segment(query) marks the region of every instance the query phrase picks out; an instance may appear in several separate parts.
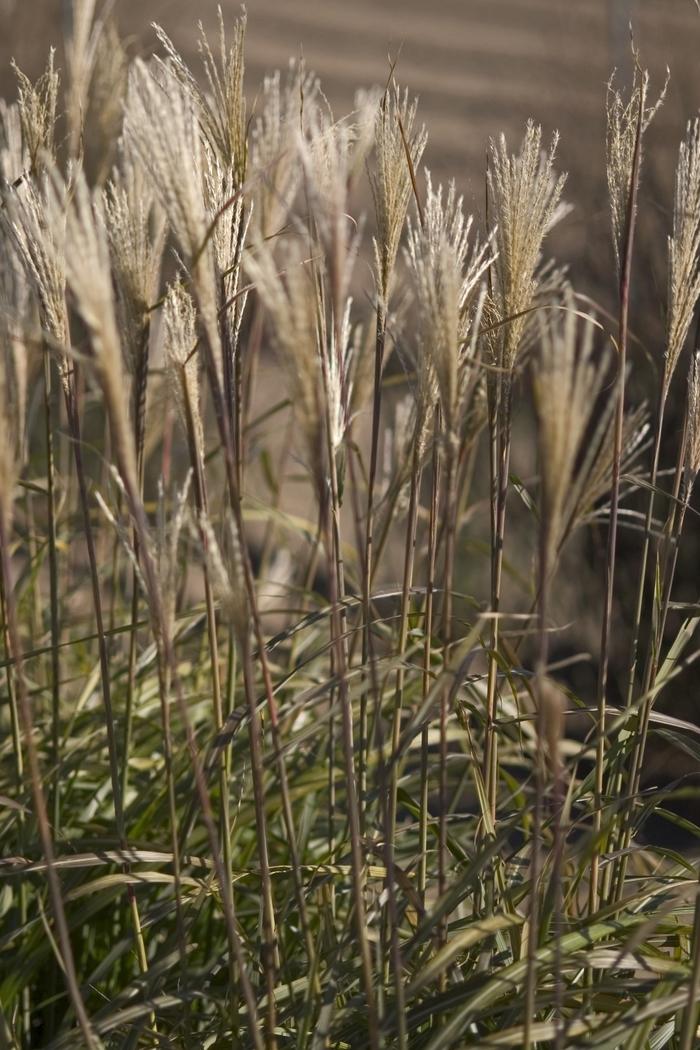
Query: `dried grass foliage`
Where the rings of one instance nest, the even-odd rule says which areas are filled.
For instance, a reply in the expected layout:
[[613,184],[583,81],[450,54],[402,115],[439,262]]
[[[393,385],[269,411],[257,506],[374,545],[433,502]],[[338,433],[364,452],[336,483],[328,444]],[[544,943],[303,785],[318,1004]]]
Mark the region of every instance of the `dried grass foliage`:
[[[613,237],[607,277],[620,297],[617,324],[575,292],[575,271],[548,257],[548,233],[569,213],[555,147],[530,120],[519,144],[494,137],[488,153],[486,215],[468,214],[455,182],[436,187],[422,161],[430,154],[418,103],[392,72],[383,88],[359,91],[353,112],[338,119],[303,61],[266,77],[253,110],[245,99],[245,11],[212,42],[199,26],[200,69],[193,70],[158,26],[159,57],[130,60],[93,0],[75,0],[61,78],[53,54],[35,84],[17,69],[17,100],[0,105],[0,595],[3,742],[0,746],[0,913],[13,966],[0,980],[0,1046],[193,1046],[312,1047],[605,1046],[691,1049],[697,1037],[700,948],[695,861],[642,841],[650,808],[665,816],[663,792],[642,793],[648,742],[655,732],[697,761],[696,728],[659,709],[693,664],[698,608],[674,602],[700,464],[700,363],[694,346],[684,400],[674,398],[700,299],[700,124],[691,119],[679,151],[667,253],[666,322],[651,403],[628,404],[628,371],[645,367],[628,334],[644,136],[665,95],[652,104],[648,76],[638,63],[629,93],[607,86],[607,176]],[[625,703],[612,704],[607,679],[611,635],[603,633],[598,690],[580,696],[555,655],[563,549],[607,599],[616,654],[630,645],[613,537],[629,523],[640,576]],[[260,409],[259,370],[272,372],[275,398]],[[291,513],[286,490],[304,483],[303,507]],[[373,214],[360,215],[357,200],[364,179]],[[386,583],[396,551],[402,560],[398,582]],[[676,443],[665,410],[677,409]],[[529,455],[532,476],[514,473]]]

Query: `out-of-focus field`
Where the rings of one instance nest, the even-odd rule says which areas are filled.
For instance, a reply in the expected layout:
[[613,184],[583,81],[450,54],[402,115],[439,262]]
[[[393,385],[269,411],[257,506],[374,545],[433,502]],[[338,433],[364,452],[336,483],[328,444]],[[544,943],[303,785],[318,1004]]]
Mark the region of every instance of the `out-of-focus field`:
[[[455,178],[470,210],[482,213],[485,157],[489,138],[503,131],[514,146],[529,116],[542,124],[547,136],[560,131],[559,167],[569,173],[566,195],[577,207],[550,239],[550,251],[576,268],[576,286],[611,307],[611,259],[604,180],[604,111],[607,81],[613,67],[624,77],[631,68],[629,25],[633,23],[636,43],[659,88],[668,65],[672,71],[667,100],[648,137],[648,160],[643,190],[653,204],[642,221],[639,250],[665,244],[675,152],[686,120],[700,107],[697,56],[700,52],[700,19],[693,0],[432,0],[248,0],[247,93],[251,107],[266,72],[285,67],[291,56],[304,55],[308,67],[320,74],[326,95],[339,116],[351,109],[356,88],[385,83],[390,56],[398,57],[397,77],[420,97],[420,115],[431,132],[425,162],[437,179]],[[32,77],[40,73],[49,44],[55,43],[61,64],[61,42],[68,0],[0,0],[0,94],[14,97],[11,57]],[[148,53],[156,43],[151,23],[159,22],[196,69],[196,23],[200,19],[210,36],[217,33],[217,0],[113,0],[111,7],[132,53]],[[664,261],[645,264],[646,284],[637,296],[652,298]],[[230,22],[240,10],[239,2],[221,0],[225,19]],[[652,315],[659,317],[658,303],[653,304]]]
[[[629,66],[629,21],[646,64],[661,78],[667,63],[673,70],[669,102],[656,136],[672,135],[682,117],[698,107],[697,86],[692,84],[700,42],[700,18],[691,0],[432,0],[266,0],[248,0],[249,25],[247,49],[248,91],[252,99],[265,71],[286,65],[289,56],[303,52],[309,66],[319,72],[331,104],[348,109],[357,86],[384,82],[388,55],[398,56],[398,76],[421,96],[421,113],[431,129],[430,162],[437,172],[459,174],[478,195],[487,138],[499,130],[515,135],[529,115],[562,133],[560,161],[571,173],[573,197],[580,201],[580,190],[600,180],[605,84],[611,68]],[[8,61],[13,54],[30,75],[39,73],[48,44],[60,41],[64,5],[58,0],[0,0],[0,85],[5,93],[13,87]],[[216,0],[114,0],[113,9],[122,32],[136,50],[146,51],[155,43],[150,22],[161,22],[187,58],[196,58],[193,25],[200,18],[208,31],[216,30]],[[223,0],[224,15],[232,18],[239,10],[239,4]]]
[[[437,178],[455,177],[471,208],[482,210],[485,155],[489,138],[503,131],[514,144],[529,116],[542,124],[547,134],[560,130],[559,166],[570,173],[566,197],[577,204],[574,212],[551,241],[551,250],[578,266],[577,284],[598,293],[609,284],[608,212],[604,202],[604,110],[607,78],[616,66],[624,77],[631,65],[629,23],[633,23],[636,42],[659,87],[664,81],[666,65],[672,69],[667,101],[647,140],[655,210],[663,209],[663,192],[669,190],[672,159],[685,122],[700,106],[696,60],[700,49],[700,19],[693,0],[433,0],[248,0],[247,91],[251,106],[265,73],[286,65],[290,57],[303,53],[308,66],[320,75],[327,97],[339,115],[350,110],[356,88],[385,82],[390,56],[398,57],[397,77],[420,97],[420,115],[431,130],[426,162]],[[0,92],[13,96],[12,55],[31,77],[40,73],[49,43],[60,44],[68,2],[60,0],[0,0]],[[196,21],[201,20],[208,33],[216,35],[217,0],[114,0],[112,10],[132,52],[146,53],[156,44],[151,22],[160,22],[196,69]],[[240,10],[240,3],[222,0],[225,19],[231,21]],[[601,248],[606,271],[601,274]]]

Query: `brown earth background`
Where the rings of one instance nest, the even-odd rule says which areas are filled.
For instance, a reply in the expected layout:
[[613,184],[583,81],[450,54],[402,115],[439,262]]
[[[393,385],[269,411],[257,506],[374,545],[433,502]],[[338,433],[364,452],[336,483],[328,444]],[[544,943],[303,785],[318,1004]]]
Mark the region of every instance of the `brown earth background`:
[[[612,68],[630,70],[629,22],[644,61],[660,81],[668,64],[672,72],[668,103],[654,130],[657,141],[675,141],[683,122],[699,105],[700,18],[692,0],[373,0],[248,0],[247,87],[251,103],[266,71],[285,66],[290,56],[303,52],[308,65],[320,75],[328,98],[339,113],[350,108],[356,87],[384,83],[388,67],[387,56],[399,54],[398,75],[421,98],[421,115],[430,129],[428,162],[437,175],[452,174],[478,198],[482,192],[483,160],[489,136],[502,131],[514,139],[528,116],[561,133],[560,164],[570,172],[569,198],[579,203],[600,188],[602,168],[602,124],[606,82]],[[50,42],[59,46],[69,4],[60,0],[0,0],[0,87],[5,95],[14,91],[9,61],[12,56],[31,77],[40,72]],[[216,0],[115,0],[113,10],[122,34],[136,52],[145,53],[155,44],[150,22],[159,21],[185,55],[196,63],[194,26],[200,18],[208,32],[216,34]],[[232,20],[241,5],[223,0],[224,17]],[[577,222],[586,230],[590,218],[581,208]]]

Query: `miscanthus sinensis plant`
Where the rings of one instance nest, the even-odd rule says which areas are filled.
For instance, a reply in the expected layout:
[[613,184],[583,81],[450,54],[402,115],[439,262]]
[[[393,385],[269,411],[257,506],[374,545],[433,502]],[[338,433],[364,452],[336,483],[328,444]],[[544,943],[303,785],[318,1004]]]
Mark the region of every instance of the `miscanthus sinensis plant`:
[[[608,85],[607,165],[612,241],[599,278],[617,291],[616,319],[576,293],[576,267],[548,257],[548,233],[569,211],[555,148],[530,121],[520,142],[494,137],[487,160],[485,214],[470,214],[455,182],[440,187],[422,165],[431,153],[418,102],[392,73],[383,87],[358,92],[355,110],[339,119],[302,62],[267,77],[251,105],[244,90],[245,14],[198,41],[202,65],[191,69],[160,28],[154,60],[129,59],[91,0],[76,0],[63,70],[52,52],[36,83],[17,69],[17,99],[0,104],[0,721],[0,1048],[405,1048],[585,1046],[689,1050],[699,1042],[700,930],[695,852],[659,846],[648,817],[700,833],[646,777],[660,741],[698,762],[697,729],[664,706],[686,690],[697,654],[698,605],[682,603],[677,580],[691,541],[700,458],[700,365],[691,341],[700,291],[700,133],[692,118],[679,150],[668,232],[665,331],[642,355],[628,333],[646,132],[661,103],[639,61],[631,87]],[[581,692],[557,643],[568,616],[570,637],[598,672]],[[596,596],[597,608],[565,600],[567,576]],[[647,387],[652,411],[628,394]],[[629,529],[624,562],[616,538]]]

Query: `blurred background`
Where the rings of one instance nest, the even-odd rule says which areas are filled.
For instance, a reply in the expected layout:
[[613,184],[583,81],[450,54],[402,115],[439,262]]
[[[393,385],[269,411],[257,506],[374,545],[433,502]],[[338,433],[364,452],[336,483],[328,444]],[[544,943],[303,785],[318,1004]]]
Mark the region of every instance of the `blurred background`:
[[[489,137],[504,132],[511,143],[517,141],[529,116],[543,125],[546,137],[560,130],[559,165],[570,174],[567,195],[577,209],[556,234],[552,249],[579,267],[579,278],[595,289],[599,282],[603,238],[606,270],[611,261],[607,241],[608,218],[604,200],[604,111],[607,80],[615,67],[623,81],[631,70],[630,23],[644,62],[661,88],[667,65],[672,71],[667,101],[649,136],[646,193],[653,195],[655,211],[666,211],[672,166],[669,149],[675,151],[686,120],[700,105],[697,64],[700,47],[700,18],[693,0],[423,0],[248,0],[247,91],[251,109],[265,73],[286,66],[290,56],[304,55],[308,67],[320,74],[326,95],[338,116],[351,109],[356,88],[385,83],[391,55],[400,81],[420,96],[420,115],[431,132],[425,161],[437,178],[455,177],[470,206],[482,210],[484,159]],[[32,79],[42,71],[48,46],[56,45],[61,65],[61,41],[71,5],[64,0],[0,0],[0,94],[13,98],[15,90],[10,61],[12,57]],[[151,22],[161,23],[186,58],[197,66],[195,23],[200,19],[208,33],[216,37],[218,0],[112,0],[111,11],[130,53],[147,54],[156,44]],[[224,18],[230,21],[241,9],[237,0],[222,0]]]
[[[551,249],[577,267],[577,286],[605,296],[611,262],[604,190],[604,111],[607,80],[615,67],[623,81],[631,71],[630,22],[644,64],[651,70],[656,87],[662,87],[667,65],[672,71],[667,100],[649,135],[647,178],[643,189],[662,225],[667,226],[672,160],[686,121],[700,105],[697,60],[700,49],[700,19],[694,0],[431,0],[248,0],[247,93],[251,109],[265,73],[286,66],[290,56],[304,55],[308,67],[319,73],[327,96],[338,117],[351,109],[356,88],[385,83],[391,55],[400,81],[420,96],[420,115],[431,132],[425,160],[436,178],[455,177],[470,206],[481,212],[484,188],[484,159],[489,137],[503,132],[515,145],[529,116],[542,124],[546,137],[560,130],[559,166],[570,173],[566,196],[577,208],[556,233]],[[61,41],[71,5],[64,0],[0,0],[0,94],[10,98],[16,93],[10,62],[12,56],[32,79],[42,71],[48,47],[55,44],[61,65]],[[217,0],[112,0],[113,16],[130,54],[147,54],[156,44],[151,22],[161,23],[186,58],[197,68],[195,23],[200,19],[210,36],[217,32]],[[224,19],[230,21],[241,9],[237,0],[222,0]],[[642,226],[653,239],[657,229]]]
[[[489,136],[501,130],[510,136],[518,134],[528,116],[562,132],[560,162],[570,173],[573,198],[600,178],[602,151],[601,129],[606,82],[613,66],[625,71],[630,65],[629,26],[630,20],[644,61],[661,79],[667,64],[674,71],[660,135],[675,133],[684,114],[698,106],[697,87],[692,85],[700,42],[700,22],[693,0],[434,0],[257,0],[248,0],[247,83],[251,100],[266,71],[285,66],[290,56],[303,53],[309,66],[320,75],[331,104],[340,112],[349,109],[356,88],[385,82],[389,55],[398,56],[397,76],[421,97],[421,112],[430,129],[430,162],[437,174],[449,169],[480,195],[484,152]],[[32,78],[42,70],[48,45],[60,46],[62,27],[69,5],[61,0],[0,0],[0,88],[12,92],[11,56]],[[194,23],[201,18],[206,30],[216,33],[217,0],[115,0],[111,7],[121,32],[134,52],[147,53],[155,42],[150,22],[160,22],[186,57],[195,58]],[[225,17],[232,18],[241,8],[235,0],[221,0]]]

